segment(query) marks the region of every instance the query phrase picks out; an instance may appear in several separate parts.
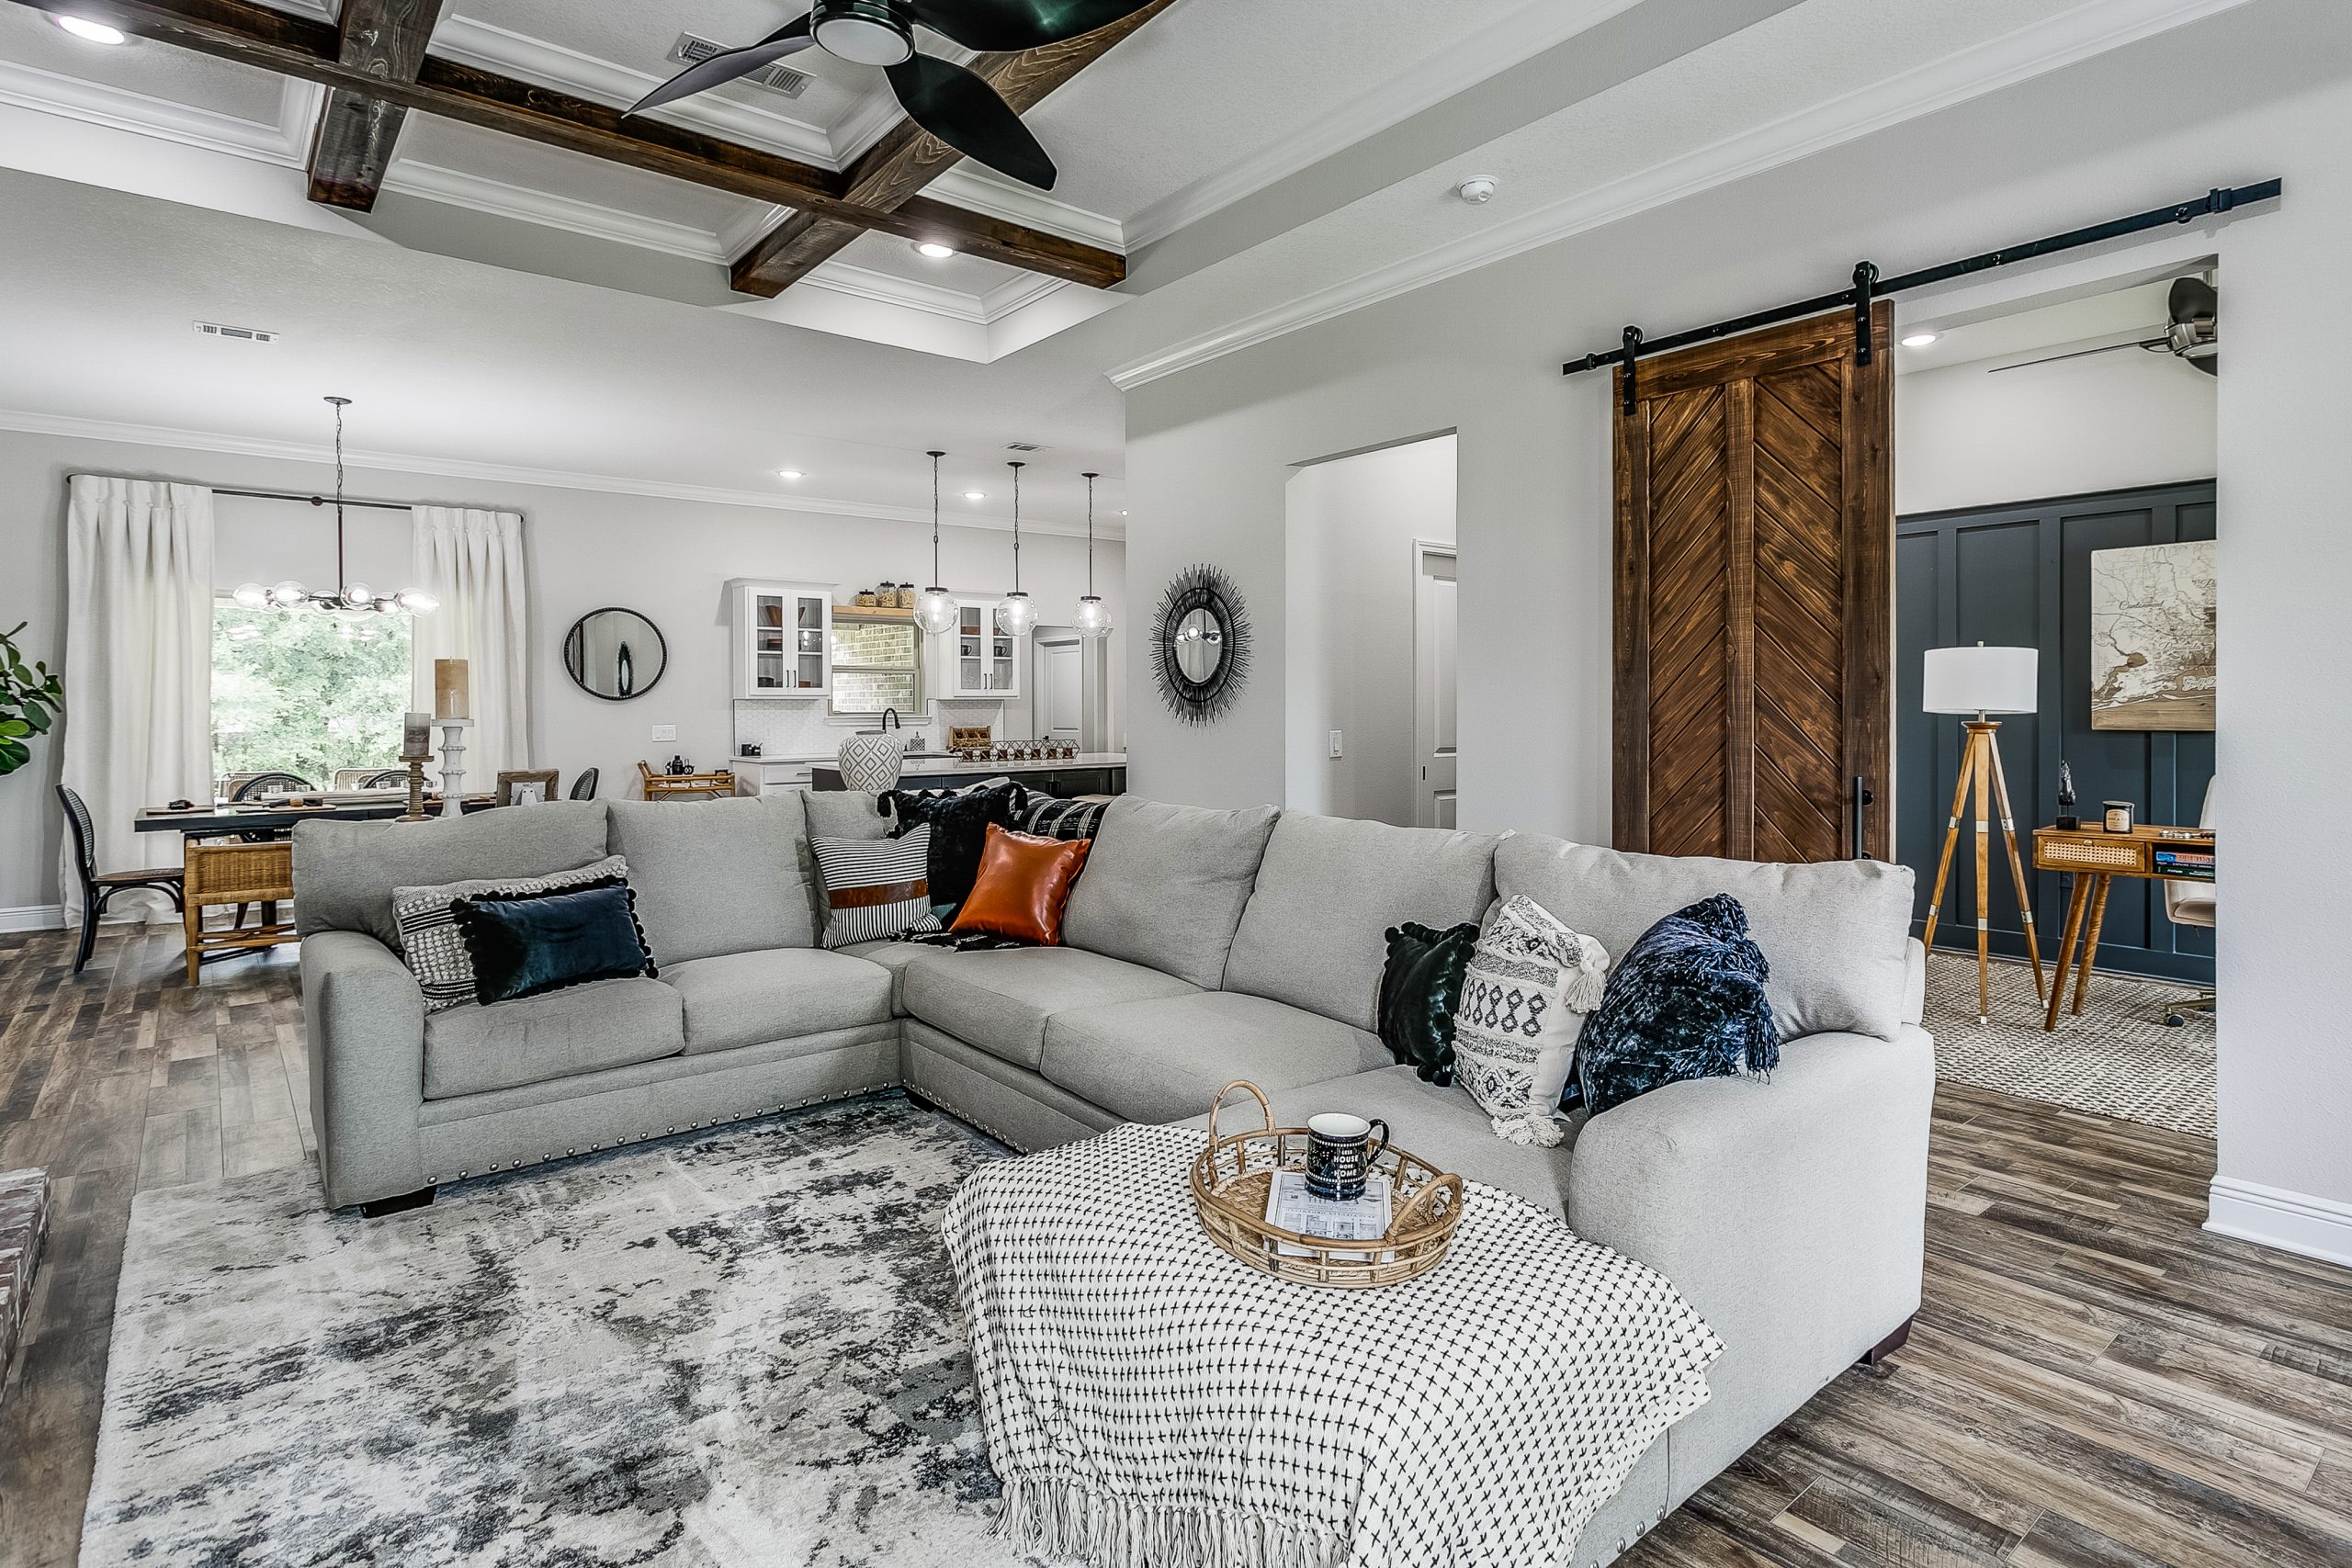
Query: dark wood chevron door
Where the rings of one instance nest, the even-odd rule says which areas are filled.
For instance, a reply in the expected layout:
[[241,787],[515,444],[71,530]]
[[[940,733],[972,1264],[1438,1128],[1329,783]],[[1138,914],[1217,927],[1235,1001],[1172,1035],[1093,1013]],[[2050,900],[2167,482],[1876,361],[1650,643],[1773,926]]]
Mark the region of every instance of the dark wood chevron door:
[[1889,755],[1892,622],[1892,374],[1887,306],[1875,308],[1871,363],[1857,364],[1853,313],[1835,313],[1638,361],[1633,411],[1626,412],[1619,370],[1614,452],[1614,839],[1621,849],[1771,861],[1815,861],[1892,852]]

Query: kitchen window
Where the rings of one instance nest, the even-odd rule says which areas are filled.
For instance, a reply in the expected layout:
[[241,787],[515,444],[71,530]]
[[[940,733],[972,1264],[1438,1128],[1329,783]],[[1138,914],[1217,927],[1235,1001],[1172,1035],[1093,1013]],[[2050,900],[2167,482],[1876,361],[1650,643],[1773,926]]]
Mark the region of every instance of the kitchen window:
[[892,707],[910,718],[921,715],[923,706],[922,636],[910,620],[863,617],[837,608],[832,623],[831,706],[836,714],[853,716],[876,716]]

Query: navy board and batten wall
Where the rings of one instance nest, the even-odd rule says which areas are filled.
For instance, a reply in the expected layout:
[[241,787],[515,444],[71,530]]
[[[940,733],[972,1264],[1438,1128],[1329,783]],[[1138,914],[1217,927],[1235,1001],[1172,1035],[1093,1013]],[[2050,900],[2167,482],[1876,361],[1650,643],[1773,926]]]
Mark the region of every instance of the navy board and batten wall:
[[[1920,712],[1922,658],[1926,649],[1977,642],[2041,649],[2041,711],[2004,719],[1999,737],[2044,960],[2052,959],[2062,929],[2069,879],[2031,870],[2030,829],[2053,819],[2060,758],[2071,761],[2082,817],[2096,822],[2102,799],[2131,799],[2145,823],[2195,823],[2213,766],[2213,733],[2093,730],[2090,722],[2090,558],[2093,551],[2215,537],[2215,485],[2206,480],[1901,517],[1897,524],[1896,813],[1898,858],[1918,875],[1915,933],[1924,920],[1957,776],[1962,737],[1960,718]],[[2120,877],[2112,884],[2098,966],[2209,985],[2213,972],[2211,931],[2173,926],[2163,914],[2161,885]],[[1938,931],[1938,945],[1974,952],[1975,906],[1972,846],[1964,830]],[[2017,901],[1996,844],[1990,941],[1995,952],[2023,957],[2025,948]]]

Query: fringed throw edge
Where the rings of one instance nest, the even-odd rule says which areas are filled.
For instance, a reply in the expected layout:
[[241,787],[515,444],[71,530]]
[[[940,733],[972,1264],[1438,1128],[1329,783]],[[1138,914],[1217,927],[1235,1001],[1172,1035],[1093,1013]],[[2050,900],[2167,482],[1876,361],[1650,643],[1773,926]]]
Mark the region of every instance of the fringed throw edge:
[[1075,1480],[1024,1475],[1003,1480],[1002,1505],[991,1529],[1019,1551],[1049,1558],[1077,1558],[1097,1568],[1340,1568],[1349,1556],[1349,1542],[1341,1533],[1193,1506],[1164,1506],[1100,1493]]

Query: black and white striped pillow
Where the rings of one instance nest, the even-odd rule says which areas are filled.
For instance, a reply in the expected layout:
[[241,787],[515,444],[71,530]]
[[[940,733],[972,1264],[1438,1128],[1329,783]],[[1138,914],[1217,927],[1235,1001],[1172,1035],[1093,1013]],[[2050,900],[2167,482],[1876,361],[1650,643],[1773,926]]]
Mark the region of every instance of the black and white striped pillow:
[[1061,799],[1033,795],[1023,828],[1031,834],[1066,841],[1095,839],[1103,812],[1110,802],[1106,799]]
[[573,890],[605,879],[627,876],[624,857],[609,856],[582,867],[541,877],[477,880],[425,887],[396,887],[393,891],[393,914],[405,962],[418,979],[429,1012],[477,1002],[477,979],[472,961],[452,909],[457,898],[476,895],[527,896]]
[[927,871],[932,829],[927,824],[913,829],[900,838],[869,840],[811,838],[810,845],[824,884],[827,917],[823,941],[828,949],[942,929],[932,908]]

